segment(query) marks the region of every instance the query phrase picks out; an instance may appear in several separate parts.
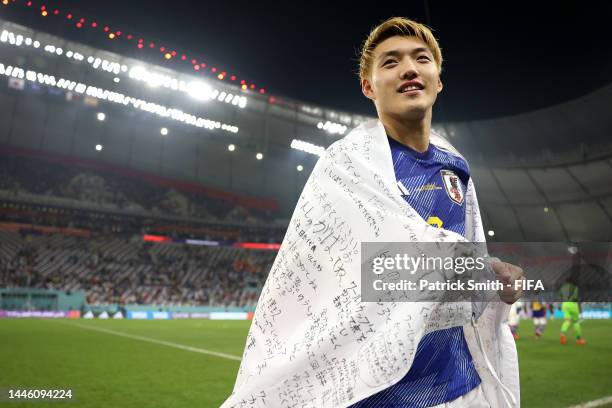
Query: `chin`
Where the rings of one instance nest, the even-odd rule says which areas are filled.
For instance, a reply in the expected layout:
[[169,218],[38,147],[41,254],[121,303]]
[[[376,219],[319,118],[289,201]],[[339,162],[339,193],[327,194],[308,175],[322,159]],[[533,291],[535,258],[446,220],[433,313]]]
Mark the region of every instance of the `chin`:
[[429,108],[425,106],[411,106],[400,110],[395,116],[398,116],[404,119],[419,120],[424,118],[427,114]]

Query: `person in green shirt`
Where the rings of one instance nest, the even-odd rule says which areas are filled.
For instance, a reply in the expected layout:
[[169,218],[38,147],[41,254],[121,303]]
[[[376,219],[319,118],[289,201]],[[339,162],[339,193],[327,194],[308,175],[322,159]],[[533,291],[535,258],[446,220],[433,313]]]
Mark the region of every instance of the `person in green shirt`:
[[582,336],[580,321],[579,290],[577,285],[578,279],[578,274],[580,267],[577,265],[572,266],[570,276],[565,283],[561,286],[560,293],[562,304],[562,310],[564,317],[564,322],[561,328],[560,342],[563,345],[567,344],[567,332],[571,325],[575,331],[576,339],[576,343],[583,346],[586,342]]

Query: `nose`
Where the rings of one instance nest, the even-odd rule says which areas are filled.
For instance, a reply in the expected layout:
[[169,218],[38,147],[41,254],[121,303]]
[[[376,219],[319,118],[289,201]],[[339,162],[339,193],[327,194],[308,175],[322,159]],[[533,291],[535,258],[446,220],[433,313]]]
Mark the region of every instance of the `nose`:
[[403,58],[402,63],[401,61],[400,79],[412,79],[418,76],[418,72],[416,64],[411,58]]

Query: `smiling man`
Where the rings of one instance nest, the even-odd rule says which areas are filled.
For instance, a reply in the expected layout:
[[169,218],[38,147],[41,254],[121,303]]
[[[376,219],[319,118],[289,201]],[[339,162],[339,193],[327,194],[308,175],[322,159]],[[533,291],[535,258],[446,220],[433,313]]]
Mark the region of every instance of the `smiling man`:
[[[436,39],[426,26],[404,18],[391,18],[374,29],[365,42],[361,53],[359,74],[363,94],[373,102],[387,135],[398,185],[404,198],[428,224],[465,235],[466,207],[464,193],[468,188],[470,174],[467,162],[459,155],[430,143],[432,108],[443,87],[440,77],[442,69],[442,54]],[[354,405],[353,408],[378,407],[489,406],[480,387],[481,379],[475,367],[461,326],[430,332],[421,339],[409,372],[396,384]],[[522,273],[515,266],[498,264],[496,269],[503,269],[517,278]]]
[[[363,94],[374,102],[379,118],[365,122],[328,148],[315,166],[298,201],[280,249],[259,298],[234,389],[222,407],[432,407],[506,407],[519,405],[518,365],[515,342],[505,321],[510,305],[522,294],[511,285],[499,292],[502,302],[362,302],[362,244],[374,242],[428,243],[484,242],[485,238],[473,184],[467,162],[447,141],[431,132],[432,107],[442,87],[440,77],[442,58],[439,45],[427,27],[403,18],[391,18],[374,29],[364,44],[359,68]],[[501,282],[511,284],[522,276],[522,269],[503,262],[490,263]]]

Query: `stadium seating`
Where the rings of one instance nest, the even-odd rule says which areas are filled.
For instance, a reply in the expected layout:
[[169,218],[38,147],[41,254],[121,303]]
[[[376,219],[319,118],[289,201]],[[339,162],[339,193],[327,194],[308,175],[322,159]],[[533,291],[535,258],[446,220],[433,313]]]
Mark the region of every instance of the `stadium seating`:
[[70,291],[85,291],[88,304],[151,304],[163,306],[182,305],[235,307],[253,307],[274,259],[275,252],[246,250],[234,248],[215,248],[177,244],[144,243],[137,238],[119,237],[115,235],[101,235],[90,238],[70,237],[59,234],[47,235],[20,234],[12,232],[0,232],[0,286],[7,288],[21,287],[55,289]]

